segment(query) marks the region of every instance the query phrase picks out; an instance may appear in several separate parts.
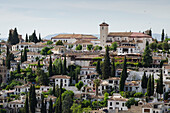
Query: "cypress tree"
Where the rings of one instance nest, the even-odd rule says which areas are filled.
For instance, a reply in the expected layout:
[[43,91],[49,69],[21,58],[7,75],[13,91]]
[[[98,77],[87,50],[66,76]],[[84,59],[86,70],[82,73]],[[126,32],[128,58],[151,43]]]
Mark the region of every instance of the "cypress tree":
[[38,68],[40,68],[41,67],[40,62],[40,60],[38,60]]
[[63,83],[64,82],[60,81],[60,89],[59,102],[59,110],[58,108],[59,112],[60,113],[62,113],[62,101],[61,97],[62,93],[62,87]]
[[64,57],[63,66],[63,75],[66,75],[67,74],[66,61],[66,56]]
[[7,51],[6,49],[7,53],[6,51],[6,56],[7,58],[10,54],[9,47],[7,45]]
[[160,95],[163,94],[163,80],[162,69],[160,73],[159,84],[159,93]]
[[30,41],[28,39],[28,35],[26,34],[25,42],[26,42]]
[[27,49],[28,48],[24,47],[24,51],[23,60],[26,61],[27,61]]
[[121,91],[124,91],[124,87],[127,76],[127,72],[126,61],[126,57],[125,55],[124,60],[123,68],[120,78],[119,90]]
[[17,73],[20,73],[20,64],[18,62],[17,67]]
[[13,34],[12,46],[13,45],[14,45],[19,43],[18,32],[17,34],[17,29],[15,27]]
[[55,82],[53,85],[53,95],[55,95],[55,89],[56,91],[55,86]]
[[29,113],[29,106],[28,99],[28,95],[26,95],[26,98],[24,106],[24,113]]
[[58,100],[55,107],[55,113],[60,113],[59,110]]
[[31,113],[35,113],[35,111],[37,103],[35,90],[35,86],[33,84],[32,87],[30,89],[30,97],[29,95],[30,99],[29,97],[30,101],[30,107]]
[[159,90],[159,85],[160,87],[159,82],[160,84],[159,80],[158,78],[156,90],[157,94],[157,98],[158,98]]
[[151,88],[151,75],[150,75],[148,80],[147,87],[147,95],[150,97],[152,95]]
[[154,75],[153,73],[151,80],[151,95],[154,95]]
[[144,67],[149,67],[150,66],[152,62],[152,58],[150,49],[149,48],[149,44],[147,40],[146,46],[142,57],[142,63]]
[[163,43],[165,35],[164,30],[163,28],[162,31],[161,40]]
[[62,74],[63,71],[62,68],[63,70],[62,66],[63,68],[62,63],[61,57],[58,62],[59,70],[59,74]]
[[47,103],[45,99],[44,109],[44,113],[47,113],[47,108],[46,110]]
[[97,63],[96,68],[97,73],[100,75],[101,75],[101,71],[100,62],[98,59]]
[[142,80],[140,81],[142,81],[141,85],[143,89],[147,88],[147,79],[145,71],[143,77],[142,75]]
[[50,55],[49,67],[48,73],[50,77],[51,75],[52,77],[52,60]]
[[41,34],[39,32],[39,42],[43,41],[41,39]]
[[116,70],[115,67],[114,58],[112,62],[111,75],[113,77],[115,77]]
[[9,31],[9,36],[7,41],[10,45],[12,40],[13,40],[12,31],[12,30]]
[[53,112],[53,108],[52,99],[50,97],[49,106],[48,113],[52,113]]
[[10,55],[8,55],[6,59],[6,65],[7,69],[10,69],[11,68],[10,61]]
[[109,49],[108,45],[106,48],[106,53],[105,54],[103,66],[102,73],[102,78],[105,79],[109,78],[111,75],[111,68],[110,64],[111,66],[110,62]]
[[45,109],[44,102],[44,96],[45,95],[41,94],[41,113],[44,113],[44,107]]

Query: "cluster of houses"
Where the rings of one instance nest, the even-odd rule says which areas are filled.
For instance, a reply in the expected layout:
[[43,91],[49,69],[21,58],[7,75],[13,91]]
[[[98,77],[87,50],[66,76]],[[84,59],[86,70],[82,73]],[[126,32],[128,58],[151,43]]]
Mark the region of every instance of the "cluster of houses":
[[[104,61],[105,47],[106,45],[111,46],[113,42],[116,42],[118,47],[117,47],[116,51],[110,51],[110,57],[115,58],[115,62],[123,62],[123,58],[126,54],[127,62],[137,63],[142,61],[142,57],[147,41],[152,44],[153,38],[145,33],[139,32],[109,32],[109,25],[104,22],[98,26],[100,26],[100,40],[96,36],[84,34],[60,34],[54,37],[50,37],[53,44],[49,45],[45,44],[50,40],[45,40],[42,42],[37,43],[20,41],[22,42],[15,45],[11,46],[11,51],[14,55],[14,61],[11,61],[11,68],[7,69],[4,62],[6,58],[6,52],[2,52],[0,56],[0,74],[2,77],[2,84],[7,83],[10,79],[10,72],[17,70],[17,64],[21,62],[21,52],[26,46],[29,51],[27,54],[27,60],[21,64],[21,69],[25,69],[29,66],[34,72],[37,68],[37,62],[36,58],[43,59],[40,63],[44,65],[41,68],[48,73],[49,61],[51,55],[52,61],[59,58],[64,59],[64,56],[66,56],[67,63],[67,67],[70,65],[77,65],[81,66],[80,74],[78,76],[80,82],[81,80],[84,84],[80,92],[74,86],[70,86],[70,76],[64,75],[55,75],[50,78],[50,83],[60,86],[61,84],[65,88],[74,92],[76,97],[82,94],[82,98],[85,99],[89,98],[92,100],[99,100],[104,98],[104,93],[107,91],[111,91],[113,88],[115,92],[112,96],[109,96],[107,107],[106,109],[110,112],[128,111],[128,107],[124,104],[129,100],[117,94],[119,90],[120,75],[123,69],[118,65],[116,69],[116,76],[100,81],[100,84],[98,88],[99,95],[97,98],[95,95],[95,90],[96,90],[94,82],[95,79],[99,79],[99,75],[96,71],[96,66],[93,64],[98,60]],[[135,65],[128,65],[133,68],[127,70],[128,76],[125,83],[125,91],[146,92],[146,90],[143,90],[141,86],[141,80],[145,71],[147,76],[154,75],[154,80],[158,79],[160,74],[161,69],[163,73],[164,92],[170,92],[170,54],[166,53],[152,53],[153,62],[152,63],[152,67],[147,68],[141,67],[134,71]],[[29,84],[25,84],[21,86],[15,86],[13,90],[0,90],[0,104],[5,108],[11,113],[18,112],[19,108],[24,107],[25,97],[24,92],[28,92],[30,86]],[[153,102],[147,103],[140,99],[141,105],[141,113],[166,113],[170,107],[170,103],[158,102],[155,98]],[[46,92],[53,88],[52,86],[40,86],[36,91],[38,103],[37,109],[41,109],[41,93]],[[43,55],[39,52],[45,47],[54,47],[50,50],[54,53],[50,55]],[[97,46],[101,46],[103,48],[100,50],[88,50],[87,47],[89,45],[93,45],[93,48]],[[9,102],[8,97],[11,95],[17,95],[20,94],[19,98]],[[49,96],[46,98],[47,102],[47,110],[49,105],[49,99],[52,98],[54,104],[57,97]],[[0,44],[1,51],[6,51],[8,44],[4,43]],[[64,45],[59,46],[55,44],[59,40],[63,42]],[[164,63],[162,67],[160,67],[161,61],[168,59],[168,63]],[[76,50],[77,45],[82,45],[82,50]],[[99,112],[103,113],[104,111],[97,110],[96,113]]]

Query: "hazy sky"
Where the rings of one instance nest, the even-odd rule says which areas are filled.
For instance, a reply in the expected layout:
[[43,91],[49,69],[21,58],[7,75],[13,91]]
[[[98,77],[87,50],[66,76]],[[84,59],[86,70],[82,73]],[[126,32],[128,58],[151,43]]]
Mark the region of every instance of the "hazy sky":
[[27,32],[30,36],[34,29],[38,32],[36,34],[41,33],[42,37],[50,34],[61,33],[78,33],[95,34],[99,34],[99,24],[104,21],[108,23],[110,32],[119,31],[143,31],[147,29],[152,28],[154,33],[161,33],[162,28],[164,28],[166,33],[170,35],[170,0],[0,0],[0,34],[1,32],[0,38],[8,37],[9,29],[17,27],[19,33],[23,35],[24,39]]

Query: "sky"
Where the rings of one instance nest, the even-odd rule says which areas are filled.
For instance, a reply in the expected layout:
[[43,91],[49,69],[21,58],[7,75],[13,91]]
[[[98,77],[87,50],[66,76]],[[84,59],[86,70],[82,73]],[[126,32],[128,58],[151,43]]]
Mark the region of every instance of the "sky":
[[109,24],[109,32],[118,32],[131,31],[135,32],[144,31],[151,28],[154,33],[161,33],[162,29],[165,29],[165,33],[170,34],[170,0],[0,0],[0,38],[7,38],[9,33],[9,29],[13,29],[16,27],[19,33],[25,38],[26,32],[29,35],[31,35],[35,29],[38,36],[40,32],[42,37],[52,34],[59,33],[73,33],[94,34],[99,34],[99,24],[104,21]]

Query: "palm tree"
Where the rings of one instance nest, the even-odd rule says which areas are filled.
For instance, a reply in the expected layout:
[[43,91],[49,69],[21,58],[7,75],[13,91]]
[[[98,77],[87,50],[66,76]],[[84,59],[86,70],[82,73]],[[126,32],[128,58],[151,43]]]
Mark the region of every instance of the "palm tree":
[[98,98],[98,88],[100,84],[100,79],[95,79],[94,82],[96,91],[95,89],[95,93]]

